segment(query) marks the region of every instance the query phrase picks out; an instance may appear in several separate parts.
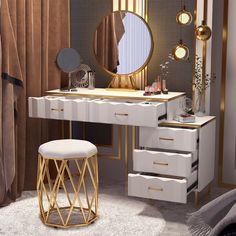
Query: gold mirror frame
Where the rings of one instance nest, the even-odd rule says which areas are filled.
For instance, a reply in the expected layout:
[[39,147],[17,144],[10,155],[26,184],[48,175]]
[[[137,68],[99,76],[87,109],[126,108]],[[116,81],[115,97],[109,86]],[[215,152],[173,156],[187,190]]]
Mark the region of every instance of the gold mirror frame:
[[[137,74],[143,70],[148,64],[149,63],[152,56],[153,55],[154,43],[152,32],[150,27],[146,21],[139,15],[134,12],[126,10],[120,10],[116,11],[112,11],[110,14],[117,12],[132,13],[130,14],[134,15],[140,19],[144,24],[146,26],[150,36],[151,45],[150,49],[149,54],[143,65],[136,70],[127,74],[117,74],[110,71],[103,65],[101,64],[97,58],[94,45],[95,45],[95,37],[93,37],[93,52],[97,62],[100,67],[105,71],[112,77],[112,81],[109,83],[108,88],[118,88],[122,88],[134,90],[136,89],[135,84],[135,82],[133,76]],[[108,16],[108,15],[105,15],[101,20],[96,29],[97,30],[103,19]],[[96,32],[97,31],[95,31],[94,36]],[[129,81],[124,81],[127,80]]]

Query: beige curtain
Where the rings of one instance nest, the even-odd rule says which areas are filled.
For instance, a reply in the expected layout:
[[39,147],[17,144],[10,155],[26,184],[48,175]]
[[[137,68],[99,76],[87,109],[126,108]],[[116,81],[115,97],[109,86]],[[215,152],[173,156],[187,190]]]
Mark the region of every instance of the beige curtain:
[[69,45],[68,28],[68,0],[1,0],[1,15],[0,30],[2,47],[1,60],[1,66],[0,95],[1,97],[0,110],[1,115],[0,120],[0,205],[4,205],[18,197],[23,189],[30,189],[35,188],[36,183],[37,163],[37,150],[39,145],[43,142],[60,137],[61,123],[54,121],[43,121],[39,119],[28,119],[27,98],[30,96],[43,96],[46,90],[59,88],[62,82],[61,74],[55,63],[56,55],[60,49]]

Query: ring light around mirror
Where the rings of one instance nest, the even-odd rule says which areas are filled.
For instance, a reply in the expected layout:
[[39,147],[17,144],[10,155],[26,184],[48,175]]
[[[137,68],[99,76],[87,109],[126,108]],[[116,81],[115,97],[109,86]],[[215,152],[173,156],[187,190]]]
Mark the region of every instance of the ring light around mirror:
[[134,13],[126,11],[116,11],[103,18],[102,22],[98,26],[95,33],[94,38],[94,51],[96,58],[98,62],[103,68],[105,70],[111,74],[120,76],[125,75],[132,75],[142,70],[147,64],[151,56],[153,48],[153,41],[151,31],[149,27],[143,18]]
[[71,73],[75,71],[79,68],[80,64],[80,56],[76,50],[72,48],[64,48],[60,50],[57,56],[57,64],[60,69],[64,72],[67,73]]

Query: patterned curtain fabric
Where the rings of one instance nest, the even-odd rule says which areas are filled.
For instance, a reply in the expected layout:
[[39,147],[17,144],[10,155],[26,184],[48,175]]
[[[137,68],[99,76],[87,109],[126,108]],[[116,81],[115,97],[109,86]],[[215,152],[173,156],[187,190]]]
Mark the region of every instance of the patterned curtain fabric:
[[1,70],[0,91],[0,180],[0,205],[4,205],[18,197],[23,189],[32,189],[36,187],[37,164],[37,154],[38,146],[43,142],[61,137],[61,125],[59,121],[43,121],[39,119],[32,119],[28,118],[27,109],[27,98],[30,96],[43,96],[46,90],[59,88],[62,82],[62,78],[61,73],[57,67],[55,62],[58,51],[62,48],[69,46],[68,13],[68,0],[1,0],[0,24],[1,44],[0,68]]

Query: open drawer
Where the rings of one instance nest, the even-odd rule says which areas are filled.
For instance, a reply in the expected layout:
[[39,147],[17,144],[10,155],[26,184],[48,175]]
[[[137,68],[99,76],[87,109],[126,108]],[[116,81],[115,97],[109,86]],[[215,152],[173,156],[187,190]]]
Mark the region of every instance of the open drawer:
[[187,195],[193,190],[197,187],[197,170],[195,170],[190,177],[186,179],[174,178],[170,178],[155,176],[144,174],[129,174],[128,179],[128,195],[131,196],[147,198],[174,202],[183,203],[187,203]]
[[43,97],[29,97],[28,101],[29,103],[29,115],[30,117],[41,118],[56,119],[63,120],[86,121],[88,120],[88,99],[84,98],[75,98],[52,96],[45,96]]
[[122,100],[98,99],[90,102],[89,107],[90,122],[94,122],[115,124],[125,125],[140,126],[156,127],[158,124],[158,119],[166,114],[166,108],[164,103],[156,102],[148,102],[134,101],[128,100],[130,101]]
[[156,148],[174,150],[185,151],[190,152],[194,152],[197,150],[198,130],[196,129],[171,128],[167,127],[160,127],[152,128],[146,127],[142,127],[140,128],[139,137],[139,144],[141,147]]
[[176,176],[183,177],[187,177],[191,176],[192,170],[192,166],[197,160],[197,152],[193,153],[175,153],[158,151],[142,150],[135,149],[133,153],[133,167],[134,171],[143,172],[155,173],[159,174]]

